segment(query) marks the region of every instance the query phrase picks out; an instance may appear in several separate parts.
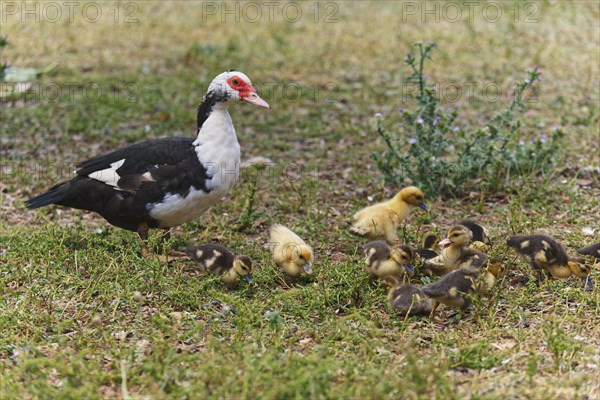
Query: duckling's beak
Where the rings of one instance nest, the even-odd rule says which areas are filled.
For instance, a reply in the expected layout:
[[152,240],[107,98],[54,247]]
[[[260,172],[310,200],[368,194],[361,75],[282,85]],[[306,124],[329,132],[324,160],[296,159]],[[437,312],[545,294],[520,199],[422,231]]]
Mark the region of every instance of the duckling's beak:
[[594,288],[594,284],[589,275],[587,277],[583,278],[583,279],[585,283],[586,290],[593,290]]
[[428,209],[427,205],[423,202],[419,204],[418,203],[418,207],[422,208],[423,210],[428,211]]
[[253,277],[252,274],[249,274],[245,275],[245,280],[246,278],[247,282],[251,283],[255,282],[253,281]]
[[440,241],[438,245],[439,245],[441,249],[443,249],[451,245],[452,245],[452,241],[447,237]]
[[413,273],[414,275],[414,268],[411,264],[407,263],[408,264],[404,264],[404,267],[407,272],[412,275]]
[[314,272],[313,271],[311,267],[311,263],[309,262],[302,264],[302,267],[306,273],[306,274],[310,275]]

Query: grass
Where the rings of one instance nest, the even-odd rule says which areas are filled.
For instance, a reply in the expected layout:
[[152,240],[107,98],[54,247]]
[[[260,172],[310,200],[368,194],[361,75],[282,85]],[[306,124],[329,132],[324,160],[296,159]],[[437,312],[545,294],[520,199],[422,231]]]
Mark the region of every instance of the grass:
[[[548,281],[538,288],[526,266],[502,245],[507,234],[545,231],[573,248],[599,241],[600,190],[597,176],[599,143],[597,87],[599,83],[598,8],[592,3],[538,2],[537,23],[516,23],[508,16],[493,24],[480,17],[455,23],[402,15],[402,3],[338,2],[337,24],[305,17],[293,25],[281,17],[249,23],[208,18],[204,24],[201,3],[139,4],[136,24],[115,23],[108,17],[93,25],[77,17],[73,23],[26,23],[10,17],[1,29],[11,43],[2,53],[13,65],[39,67],[60,61],[60,67],[40,82],[73,89],[51,102],[41,89],[16,102],[1,103],[2,158],[0,243],[0,398],[476,398],[599,398],[600,294],[597,270],[592,274],[597,288],[586,292],[578,280]],[[368,155],[385,147],[374,135],[374,113],[392,114],[403,103],[400,96],[403,55],[413,41],[431,39],[441,44],[430,79],[439,82],[495,82],[505,89],[528,67],[539,64],[545,79],[538,101],[528,106],[525,140],[559,125],[570,132],[565,161],[550,177],[517,179],[507,193],[478,193],[448,201],[429,199],[430,213],[415,212],[399,233],[404,241],[415,245],[431,230],[441,233],[460,218],[474,218],[489,227],[496,241],[492,255],[506,259],[507,272],[490,295],[477,300],[469,316],[441,312],[452,321],[444,327],[423,318],[400,318],[389,309],[383,287],[369,281],[362,271],[360,248],[365,241],[348,234],[349,215],[366,204],[389,196],[398,188],[386,187]],[[145,138],[194,134],[195,110],[211,77],[233,66],[247,73],[274,108],[267,112],[239,104],[231,108],[245,159],[262,155],[275,163],[266,170],[247,169],[231,195],[199,220],[176,230],[168,246],[175,247],[218,239],[237,252],[250,255],[256,263],[255,285],[224,289],[218,279],[199,274],[180,263],[168,265],[138,257],[140,245],[135,234],[110,227],[98,217],[83,212],[53,208],[27,212],[23,201],[69,175],[73,162]],[[275,221],[291,226],[316,249],[316,277],[285,286],[278,283],[283,274],[272,266],[265,245],[268,226]],[[477,95],[459,100],[466,124],[476,124],[498,106]],[[100,89],[98,98],[85,97],[92,83]],[[285,91],[291,84],[301,89],[296,97]],[[596,233],[586,237],[583,228],[594,228]],[[511,95],[507,90],[501,97],[505,104]]]

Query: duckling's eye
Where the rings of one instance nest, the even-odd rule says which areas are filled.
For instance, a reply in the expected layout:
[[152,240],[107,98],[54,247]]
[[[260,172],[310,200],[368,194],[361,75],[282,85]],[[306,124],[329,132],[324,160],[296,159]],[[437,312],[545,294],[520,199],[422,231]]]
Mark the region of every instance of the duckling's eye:
[[236,86],[239,84],[239,80],[236,78],[235,77],[232,81],[232,83],[235,87]]
[[299,255],[299,257],[300,259],[304,260],[304,256],[303,255]]

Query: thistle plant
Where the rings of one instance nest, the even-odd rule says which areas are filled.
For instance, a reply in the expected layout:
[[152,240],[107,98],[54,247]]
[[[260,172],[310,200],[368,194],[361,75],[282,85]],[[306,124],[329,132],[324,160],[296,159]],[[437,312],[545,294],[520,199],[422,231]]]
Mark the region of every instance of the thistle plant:
[[[430,196],[458,196],[467,191],[480,189],[493,191],[502,189],[503,184],[513,177],[539,174],[547,171],[554,161],[564,132],[558,129],[548,138],[541,136],[532,141],[522,140],[522,121],[516,117],[525,109],[525,96],[541,79],[542,72],[536,67],[526,70],[526,79],[515,84],[513,98],[508,107],[490,118],[484,126],[473,130],[458,124],[458,107],[444,109],[436,97],[435,87],[430,84],[424,71],[425,66],[436,46],[434,42],[416,44],[416,54],[407,53],[405,62],[413,72],[405,80],[416,86],[417,109],[412,112],[400,109],[400,119],[388,122],[378,117],[376,131],[386,145],[386,150],[380,154],[371,154],[377,166],[383,174],[386,183],[402,186],[410,183],[420,187]],[[397,135],[389,133],[390,128],[401,134]],[[395,126],[396,122],[400,125],[399,130]]]

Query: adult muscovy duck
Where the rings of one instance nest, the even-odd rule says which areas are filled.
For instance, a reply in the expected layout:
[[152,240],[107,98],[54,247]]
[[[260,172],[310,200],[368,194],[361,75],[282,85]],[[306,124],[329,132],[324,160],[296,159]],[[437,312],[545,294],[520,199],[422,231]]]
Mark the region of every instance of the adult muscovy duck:
[[137,232],[142,239],[147,239],[149,228],[168,229],[196,219],[225,196],[234,185],[239,175],[240,159],[240,148],[232,121],[227,109],[233,101],[244,101],[263,108],[270,108],[267,102],[260,98],[246,75],[238,71],[230,70],[215,77],[198,109],[198,127],[197,138],[175,137],[137,143],[90,159],[77,165],[76,177],[56,185],[46,192],[27,201],[27,206],[32,209],[53,204],[96,212],[114,226]]

